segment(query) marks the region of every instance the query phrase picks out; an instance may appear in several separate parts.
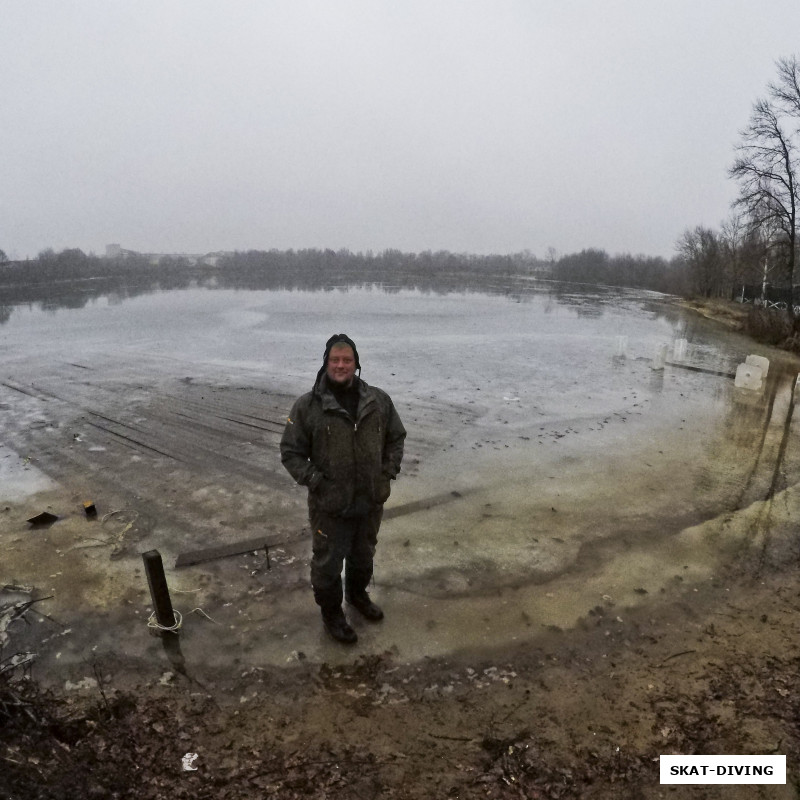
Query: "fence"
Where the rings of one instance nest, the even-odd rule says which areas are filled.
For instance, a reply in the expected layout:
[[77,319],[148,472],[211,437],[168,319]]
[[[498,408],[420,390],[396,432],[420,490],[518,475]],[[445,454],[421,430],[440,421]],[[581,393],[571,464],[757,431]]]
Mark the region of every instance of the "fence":
[[734,292],[733,300],[743,303],[748,303],[770,309],[787,310],[792,301],[795,314],[800,314],[800,286],[795,286],[793,290],[787,287],[778,287],[760,284],[744,284]]

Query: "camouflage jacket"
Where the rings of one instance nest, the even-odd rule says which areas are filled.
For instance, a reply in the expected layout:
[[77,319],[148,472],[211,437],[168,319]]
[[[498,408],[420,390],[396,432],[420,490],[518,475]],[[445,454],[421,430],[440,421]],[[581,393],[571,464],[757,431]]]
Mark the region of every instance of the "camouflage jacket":
[[323,375],[312,391],[302,396],[294,403],[286,424],[280,446],[282,463],[298,484],[308,486],[310,507],[332,515],[353,516],[364,514],[372,506],[383,505],[390,495],[390,482],[400,470],[406,432],[388,394],[358,378],[359,402],[355,420],[341,407],[327,385],[327,376]]

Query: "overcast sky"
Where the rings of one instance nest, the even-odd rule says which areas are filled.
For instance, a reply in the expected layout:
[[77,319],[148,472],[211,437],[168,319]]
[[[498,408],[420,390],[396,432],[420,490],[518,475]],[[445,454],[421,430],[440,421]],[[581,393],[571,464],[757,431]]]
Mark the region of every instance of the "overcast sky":
[[775,59],[800,52],[799,0],[231,0],[0,0],[0,247],[13,257],[33,256],[45,247],[76,247],[102,254],[108,242],[148,253],[314,247],[508,253],[527,249],[544,258],[550,246],[562,254],[589,247],[670,257],[682,230],[700,224],[716,227],[727,217],[736,186],[726,177],[739,131],[775,73]]

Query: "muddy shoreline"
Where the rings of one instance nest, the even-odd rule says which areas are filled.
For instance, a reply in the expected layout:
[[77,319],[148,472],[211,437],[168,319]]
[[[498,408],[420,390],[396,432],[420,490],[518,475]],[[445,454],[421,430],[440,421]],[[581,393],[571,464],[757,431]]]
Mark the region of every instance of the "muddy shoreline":
[[[775,413],[798,366],[792,356],[771,352],[776,368],[763,398],[734,397],[719,378],[678,368],[659,378],[643,358],[614,362],[616,412],[580,419],[550,414],[539,430],[510,388],[473,406],[468,396],[415,396],[400,412],[415,428],[381,548],[375,592],[390,613],[380,628],[359,622],[359,649],[346,651],[325,640],[307,586],[307,539],[301,527],[304,497],[269,459],[296,385],[269,383],[255,372],[220,382],[211,370],[167,378],[148,360],[61,363],[55,371],[15,363],[3,385],[4,467],[22,483],[0,506],[0,531],[6,551],[3,581],[38,602],[8,629],[15,639],[3,652],[37,652],[31,673],[59,699],[51,709],[42,698],[12,709],[1,743],[8,797],[114,796],[229,797],[796,797],[799,742],[792,686],[797,680],[800,582],[795,578],[800,450],[791,415]],[[657,755],[664,753],[786,753],[790,783],[785,787],[659,787]],[[139,553],[160,548],[185,626],[169,647],[147,629],[148,600]],[[262,528],[272,541],[270,566],[260,551],[181,572],[172,566],[179,553],[246,538]],[[24,522],[33,510],[50,509],[61,517],[52,527],[31,533]],[[466,453],[480,459],[481,471],[448,466]],[[196,772],[181,771],[181,756],[197,752]],[[87,520],[81,504],[96,500],[99,517]],[[422,498],[448,498],[424,508],[413,508]],[[497,482],[475,481],[494,468]],[[491,548],[502,530],[507,549]]]
[[748,313],[754,306],[716,298],[697,298],[689,300],[681,300],[680,304],[684,307],[703,316],[708,319],[737,331],[743,330]]
[[[611,604],[595,611],[576,632],[549,632],[535,648],[512,648],[409,666],[396,663],[391,653],[357,657],[349,664],[246,671],[222,693],[177,674],[147,691],[123,692],[104,682],[100,660],[96,687],[60,694],[55,709],[41,699],[31,699],[32,722],[20,715],[3,733],[10,797],[64,797],[81,787],[93,796],[146,797],[264,797],[451,797],[642,798],[768,798],[797,796],[792,767],[788,787],[659,787],[657,757],[663,753],[784,753],[790,766],[798,758],[798,709],[795,688],[798,677],[798,587],[793,568],[768,575],[731,572],[700,589],[680,580],[652,607],[619,618]],[[197,752],[197,773],[181,772],[181,758]]]

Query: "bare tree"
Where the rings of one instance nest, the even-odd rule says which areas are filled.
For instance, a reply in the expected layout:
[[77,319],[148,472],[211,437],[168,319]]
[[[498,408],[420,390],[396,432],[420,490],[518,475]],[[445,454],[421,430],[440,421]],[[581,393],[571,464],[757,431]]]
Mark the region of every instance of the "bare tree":
[[781,106],[785,113],[800,119],[800,63],[796,55],[791,57],[779,59],[777,63],[778,73],[778,79],[769,85],[769,92],[774,101]]
[[[739,195],[734,205],[744,211],[752,226],[766,235],[774,258],[780,260],[784,268],[785,280],[789,287],[793,287],[797,249],[797,213],[800,200],[797,183],[800,170],[798,159],[798,134],[790,125],[792,82],[797,80],[798,62],[794,58],[778,61],[779,81],[770,86],[770,99],[762,99],[755,102],[749,123],[741,133],[741,142],[736,149],[738,155],[729,173],[739,184]],[[793,302],[788,304],[788,314],[794,318]],[[797,94],[797,110],[800,115],[800,94]]]
[[763,231],[753,229],[748,220],[741,214],[733,214],[723,222],[719,237],[725,268],[726,277],[729,281],[734,292],[741,289],[742,285],[760,283],[763,277],[763,267],[767,254],[767,242]]
[[686,268],[689,291],[694,295],[710,298],[730,295],[730,284],[726,279],[723,263],[720,237],[714,230],[697,225],[693,230],[686,230],[677,243],[676,247]]

